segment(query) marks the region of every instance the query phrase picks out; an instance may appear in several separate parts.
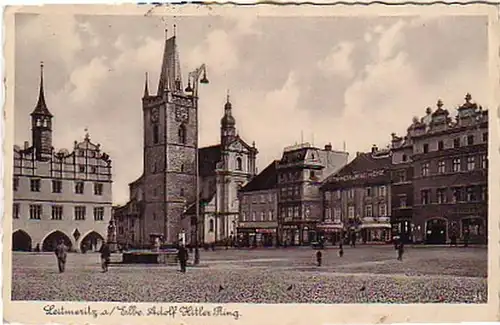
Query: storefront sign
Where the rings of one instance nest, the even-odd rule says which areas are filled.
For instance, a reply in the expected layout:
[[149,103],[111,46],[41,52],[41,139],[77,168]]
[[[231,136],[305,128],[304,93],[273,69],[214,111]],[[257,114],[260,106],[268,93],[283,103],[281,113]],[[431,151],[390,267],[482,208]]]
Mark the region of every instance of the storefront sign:
[[350,175],[345,175],[334,177],[330,180],[336,182],[349,181],[362,179],[380,177],[380,176],[384,176],[386,172],[385,170],[378,170],[374,171],[368,172],[357,173]]
[[259,233],[276,233],[276,229],[256,229],[256,232]]

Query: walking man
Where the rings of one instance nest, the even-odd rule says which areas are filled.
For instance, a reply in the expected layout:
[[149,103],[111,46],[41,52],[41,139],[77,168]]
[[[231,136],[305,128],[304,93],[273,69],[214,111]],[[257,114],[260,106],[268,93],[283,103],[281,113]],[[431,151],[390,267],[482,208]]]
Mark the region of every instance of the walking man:
[[400,241],[398,248],[398,256],[397,260],[402,261],[404,252],[404,245],[402,241]]
[[317,263],[318,267],[320,267],[322,263],[322,253],[319,249],[316,254]]
[[64,243],[62,239],[60,239],[58,244],[56,247],[55,252],[56,258],[57,256],[58,266],[59,272],[62,273],[65,271],[65,267],[67,256],[68,248]]
[[101,259],[101,264],[103,272],[104,273],[108,271],[108,266],[110,262],[110,257],[111,253],[110,248],[108,244],[104,242],[101,247],[100,249]]
[[180,271],[185,274],[186,270],[187,261],[189,257],[188,252],[184,245],[180,244],[179,246],[178,253],[178,258],[180,265]]

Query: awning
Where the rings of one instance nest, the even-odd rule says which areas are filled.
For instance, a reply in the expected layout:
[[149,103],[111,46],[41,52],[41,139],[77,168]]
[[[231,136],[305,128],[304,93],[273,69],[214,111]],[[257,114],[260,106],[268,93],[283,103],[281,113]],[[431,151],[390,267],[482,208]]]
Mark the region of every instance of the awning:
[[372,228],[370,229],[377,228],[387,228],[391,229],[392,227],[393,226],[389,223],[372,223],[368,224],[364,224],[360,225],[360,228]]

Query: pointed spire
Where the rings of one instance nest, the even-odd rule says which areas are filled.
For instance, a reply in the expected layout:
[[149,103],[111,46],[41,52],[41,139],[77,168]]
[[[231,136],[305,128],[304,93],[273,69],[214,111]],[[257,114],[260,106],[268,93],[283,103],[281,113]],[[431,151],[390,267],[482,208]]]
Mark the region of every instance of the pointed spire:
[[176,37],[175,35],[169,38],[168,37],[167,29],[165,29],[165,43],[163,56],[161,69],[160,78],[158,85],[158,95],[160,95],[167,91],[183,92],[180,64],[178,51],[176,43]]
[[145,83],[144,92],[144,96],[143,96],[144,98],[149,97],[148,77],[148,72],[145,72]]
[[52,115],[48,109],[46,103],[44,93],[44,64],[42,60],[40,63],[40,80],[39,91],[38,100],[35,108],[32,114],[49,116],[52,117]]

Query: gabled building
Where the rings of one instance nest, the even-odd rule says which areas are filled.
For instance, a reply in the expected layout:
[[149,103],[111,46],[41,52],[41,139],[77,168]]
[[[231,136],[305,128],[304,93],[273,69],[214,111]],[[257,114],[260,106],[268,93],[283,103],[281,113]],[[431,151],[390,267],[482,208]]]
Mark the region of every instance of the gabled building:
[[316,226],[322,219],[323,210],[322,201],[322,196],[319,189],[322,181],[329,175],[334,173],[347,164],[349,153],[332,150],[332,146],[328,144],[322,149],[314,147],[307,143],[285,148],[282,157],[277,166],[278,180],[278,235],[279,243],[283,245],[307,245],[318,239]]
[[321,189],[324,207],[324,214],[319,228],[326,239],[334,244],[343,239],[354,239],[366,243],[375,242],[384,243],[390,241],[391,237],[390,209],[391,205],[391,153],[389,149],[379,149],[374,145],[372,151],[367,153],[358,153],[354,160],[334,174],[328,177],[322,184]]
[[45,99],[42,63],[38,101],[31,115],[32,145],[26,140],[23,147],[14,146],[13,205],[13,219],[12,250],[17,251],[29,251],[33,250],[52,251],[59,240],[63,240],[72,251],[91,250],[98,250],[103,242],[107,240],[107,229],[111,219],[112,197],[112,173],[110,157],[102,149],[100,145],[92,142],[88,132],[82,141],[74,141],[72,151],[64,149],[56,151],[52,144],[54,126],[52,114],[49,110]]
[[[412,224],[414,241],[432,244],[443,244],[453,240],[486,243],[488,214],[487,204],[488,132],[488,112],[472,101],[471,94],[466,94],[465,103],[457,108],[456,118],[451,118],[450,114],[441,101],[437,102],[437,108],[434,112],[429,107],[424,118],[415,118],[409,128],[406,139],[393,137],[393,147],[404,147],[404,141],[411,143],[413,172],[413,213]],[[402,151],[396,161],[402,160]]]
[[253,246],[262,246],[269,247],[277,244],[277,230],[278,226],[277,217],[278,206],[277,189],[278,178],[277,175],[277,166],[279,161],[275,160],[256,176],[246,185],[239,190],[240,212],[237,232],[238,236],[238,246],[248,247]]

